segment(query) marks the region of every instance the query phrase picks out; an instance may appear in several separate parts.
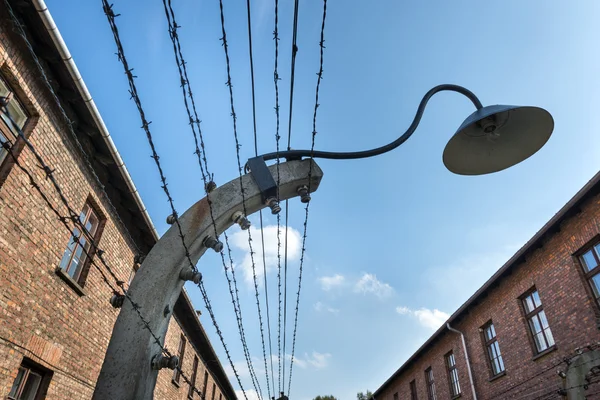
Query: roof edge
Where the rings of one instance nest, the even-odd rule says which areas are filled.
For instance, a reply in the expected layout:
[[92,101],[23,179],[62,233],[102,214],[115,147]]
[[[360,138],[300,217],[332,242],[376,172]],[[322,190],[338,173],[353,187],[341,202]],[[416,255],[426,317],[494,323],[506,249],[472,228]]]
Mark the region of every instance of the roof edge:
[[130,192],[133,196],[138,207],[155,240],[159,239],[158,233],[134,183],[117,149],[98,109],[72,57],[60,32],[53,19],[48,8],[43,0],[31,0],[46,29],[57,49],[63,62],[69,73],[96,125],[115,162],[120,173],[125,181]]

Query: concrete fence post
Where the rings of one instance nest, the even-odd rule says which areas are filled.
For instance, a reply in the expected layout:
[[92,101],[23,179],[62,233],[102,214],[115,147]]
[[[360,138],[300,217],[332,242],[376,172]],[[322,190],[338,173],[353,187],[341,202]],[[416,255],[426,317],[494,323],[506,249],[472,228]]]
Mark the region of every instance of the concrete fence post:
[[[130,302],[126,300],[123,304],[114,328],[93,396],[93,400],[131,400],[152,399],[158,373],[153,367],[153,358],[161,353],[160,348],[142,322]],[[181,277],[189,268],[177,227],[173,225],[159,240],[145,258],[134,278],[128,292],[149,324],[151,329],[163,345],[171,314],[164,315],[164,309],[173,310],[185,282]],[[203,198],[183,213],[179,219],[193,263],[197,263],[206,250],[204,239],[208,236],[215,236],[207,198]],[[317,189],[324,173],[312,159],[285,162],[279,165],[279,198],[283,200],[298,196],[298,187],[307,186],[313,191]],[[238,215],[243,209],[239,177],[210,192],[210,198],[218,236],[234,223],[234,214]],[[246,201],[246,210],[249,215],[266,207],[262,194],[252,176],[248,174],[241,177]],[[277,181],[277,169],[275,165],[268,168]],[[310,170],[311,182],[307,182]]]

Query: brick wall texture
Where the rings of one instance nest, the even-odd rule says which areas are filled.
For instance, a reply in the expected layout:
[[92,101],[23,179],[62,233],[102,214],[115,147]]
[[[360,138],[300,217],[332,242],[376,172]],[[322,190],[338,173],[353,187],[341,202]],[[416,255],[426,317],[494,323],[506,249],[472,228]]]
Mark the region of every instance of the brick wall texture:
[[[514,268],[512,274],[497,281],[484,297],[469,308],[453,327],[464,333],[473,373],[474,383],[478,399],[534,399],[555,389],[564,388],[564,383],[557,370],[565,371],[567,367],[565,363],[555,367],[565,357],[572,357],[577,347],[598,343],[600,335],[597,324],[598,307],[582,271],[582,267],[574,254],[600,239],[600,195],[583,202],[579,212],[563,221],[559,231],[546,238],[541,247],[530,251],[524,262]],[[416,380],[418,399],[428,399],[424,370],[431,367],[433,371],[437,399],[451,399],[449,381],[444,355],[451,351],[455,354],[459,376],[462,399],[473,399],[460,335],[445,330],[438,338],[379,393],[376,400],[394,400],[394,394],[398,393],[398,399],[411,399],[410,381]],[[554,349],[541,356],[536,354],[519,297],[533,287],[537,289],[556,344]],[[490,320],[493,321],[505,367],[505,374],[493,379],[480,329]],[[553,392],[542,398],[564,398]],[[597,383],[589,392],[600,391]]]
[[[24,173],[13,167],[0,188],[0,399],[6,399],[23,359],[27,358],[53,371],[46,398],[80,400],[91,398],[118,311],[109,306],[111,291],[102,280],[98,271],[92,267],[83,288],[86,295],[80,296],[55,273],[71,235],[61,224],[30,185]],[[54,174],[70,204],[79,212],[90,196],[107,220],[98,245],[106,251],[105,258],[120,280],[127,281],[131,271],[135,254],[134,247],[124,234],[123,228],[112,214],[82,159],[72,142],[47,90],[40,81],[39,75],[20,40],[11,33],[10,23],[3,19],[0,23],[0,65],[13,76],[18,90],[22,91],[30,112],[37,117],[29,137],[48,165],[56,169]],[[187,387],[183,382],[179,388],[171,382],[171,371],[160,372],[156,393],[156,399],[187,399]],[[24,148],[18,160],[34,173],[44,192],[48,194],[53,204],[60,205],[59,199],[37,165],[30,151]],[[172,318],[166,343],[169,350],[176,351],[181,330],[176,321]],[[182,368],[190,376],[194,347],[188,344]],[[201,383],[205,368],[201,360],[197,382]],[[208,395],[212,398],[212,380],[211,376]]]

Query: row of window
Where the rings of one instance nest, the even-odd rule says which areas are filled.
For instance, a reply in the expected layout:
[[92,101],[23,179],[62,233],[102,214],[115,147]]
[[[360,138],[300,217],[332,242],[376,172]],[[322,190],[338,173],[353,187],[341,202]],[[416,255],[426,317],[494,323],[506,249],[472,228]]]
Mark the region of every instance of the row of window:
[[[199,358],[195,355],[194,356],[192,370],[188,390],[188,399],[192,399],[196,388],[196,382],[199,362]],[[181,334],[178,350],[178,356],[181,364],[183,362],[187,341],[184,335]],[[207,370],[204,370],[203,384],[200,391],[202,399],[206,399],[206,394],[208,386],[208,379],[209,375]],[[172,381],[179,387],[181,375],[180,369],[175,369],[173,373]],[[211,400],[215,400],[216,390],[216,385],[213,381]],[[222,400],[222,394],[219,392],[219,400]]]
[[[550,349],[556,344],[544,310],[538,290],[534,287],[521,296],[520,300],[535,354],[540,354]],[[583,271],[583,275],[589,286],[591,293],[600,307],[600,242],[596,241],[591,245],[586,246],[579,253],[578,259]],[[505,372],[505,367],[493,321],[490,321],[481,327],[482,339],[487,355],[488,363],[492,377],[498,376]],[[451,352],[445,355],[445,361],[451,397],[458,397],[461,392],[457,369],[454,354]],[[433,369],[429,367],[424,371],[428,400],[437,400]],[[409,384],[411,400],[418,400],[416,383],[414,379]],[[393,400],[399,400],[397,391],[393,396]]]
[[[533,288],[521,297],[521,301],[531,336],[535,345],[536,354],[547,350],[554,345],[554,340],[537,290]],[[489,365],[492,376],[497,376],[501,374],[505,371],[505,367],[495,329],[493,322],[490,321],[481,328],[483,344],[486,350]],[[457,397],[461,394],[459,378],[454,352],[450,352],[445,355],[445,363],[450,393],[452,398]],[[427,391],[428,400],[437,400],[436,393],[434,376],[432,368],[428,367],[425,371],[425,380]],[[410,388],[411,400],[418,400],[416,384],[415,379],[410,382]],[[394,400],[398,400],[398,393],[394,393]]]

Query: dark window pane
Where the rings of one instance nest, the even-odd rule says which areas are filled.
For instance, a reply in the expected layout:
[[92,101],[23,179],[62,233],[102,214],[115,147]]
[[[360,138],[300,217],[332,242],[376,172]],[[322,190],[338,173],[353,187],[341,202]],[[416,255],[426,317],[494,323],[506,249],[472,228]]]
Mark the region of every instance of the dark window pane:
[[8,396],[13,399],[16,398],[19,388],[26,373],[25,369],[21,367],[18,371],[17,377],[16,377],[10,392]]
[[23,389],[23,391],[19,400],[34,400],[40,386],[41,382],[41,375],[38,374],[32,371],[28,374],[27,380]]

